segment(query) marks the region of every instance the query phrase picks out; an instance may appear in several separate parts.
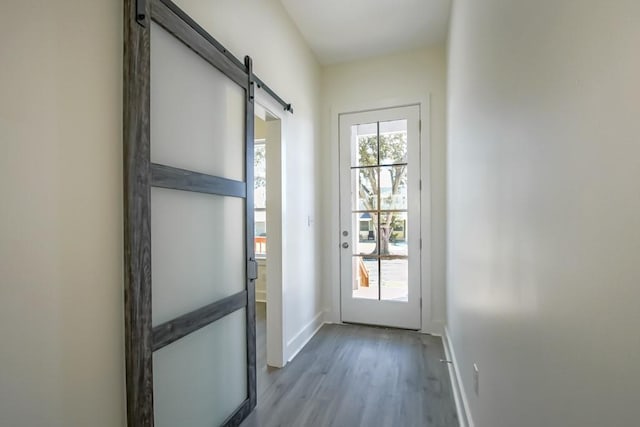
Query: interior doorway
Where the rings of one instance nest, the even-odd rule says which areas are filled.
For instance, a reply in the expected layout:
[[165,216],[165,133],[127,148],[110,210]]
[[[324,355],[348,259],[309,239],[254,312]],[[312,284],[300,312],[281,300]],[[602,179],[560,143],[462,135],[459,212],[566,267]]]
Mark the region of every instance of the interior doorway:
[[274,379],[273,370],[285,366],[285,359],[283,330],[284,320],[282,276],[283,266],[283,212],[282,208],[283,160],[282,152],[284,142],[283,131],[286,121],[285,111],[279,114],[280,110],[266,94],[256,91],[254,147],[255,151],[254,162],[254,214],[255,227],[254,245],[258,267],[258,278],[256,282],[256,315],[257,387],[259,400],[262,391],[266,389]]

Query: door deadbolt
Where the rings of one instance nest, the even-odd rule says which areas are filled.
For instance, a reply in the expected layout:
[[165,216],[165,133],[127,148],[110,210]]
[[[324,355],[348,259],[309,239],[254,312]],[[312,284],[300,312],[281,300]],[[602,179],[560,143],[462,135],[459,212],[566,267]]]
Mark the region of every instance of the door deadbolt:
[[348,236],[349,235],[348,230],[347,232],[346,230],[342,232],[343,236]]

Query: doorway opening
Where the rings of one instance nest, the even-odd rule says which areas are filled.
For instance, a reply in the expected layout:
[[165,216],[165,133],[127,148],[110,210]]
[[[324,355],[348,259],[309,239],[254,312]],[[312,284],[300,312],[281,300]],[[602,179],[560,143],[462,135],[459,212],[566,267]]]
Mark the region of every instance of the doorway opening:
[[254,245],[258,267],[258,277],[256,281],[256,313],[257,389],[258,399],[274,380],[274,371],[285,366],[283,328],[284,322],[282,274],[283,268],[283,227],[282,192],[283,174],[282,159],[284,114],[273,113],[279,110],[261,91],[256,91],[254,138],[254,216],[255,226]]
[[267,279],[266,275],[267,257],[266,243],[267,239],[266,215],[266,122],[262,117],[256,115],[254,125],[254,217],[255,225],[254,245],[258,270],[258,276],[255,282],[256,310],[256,352],[258,395],[261,395],[264,388],[269,368],[266,361],[266,338],[267,334],[266,319],[266,287]]

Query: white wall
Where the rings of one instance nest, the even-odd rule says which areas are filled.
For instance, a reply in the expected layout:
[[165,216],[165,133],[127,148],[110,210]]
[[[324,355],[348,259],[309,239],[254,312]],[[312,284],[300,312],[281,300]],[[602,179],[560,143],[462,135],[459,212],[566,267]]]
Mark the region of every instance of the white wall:
[[[122,262],[122,2],[108,0],[8,1],[0,5],[0,198],[0,342],[0,426],[124,426],[124,372]],[[252,55],[256,73],[285,99],[293,103],[295,111],[286,134],[286,205],[290,240],[286,242],[286,256],[291,258],[285,278],[287,313],[286,335],[290,340],[323,310],[318,278],[318,242],[315,224],[308,226],[307,217],[315,218],[318,203],[313,197],[317,184],[315,163],[318,137],[320,68],[278,1],[216,1],[180,2],[202,12],[203,25],[236,55]]]
[[[640,378],[638,327],[640,323],[640,197],[640,119],[640,3],[636,0],[546,0],[542,1],[456,0],[454,4],[449,52],[448,253],[448,326],[472,416],[477,427],[602,426],[620,427],[636,425]],[[480,371],[480,395],[473,393],[472,364],[477,361]]]
[[255,117],[254,115],[255,120],[254,121],[254,138],[257,139],[265,139],[266,137],[266,122],[262,119],[256,115]]
[[8,0],[0,6],[0,213],[0,408],[0,426],[118,426],[124,423],[122,244],[122,6],[114,1],[32,1]]
[[[423,200],[423,237],[430,227],[432,240],[423,252],[423,303],[425,307],[423,321],[423,331],[441,333],[445,318],[445,245],[446,211],[445,193],[446,179],[446,123],[445,119],[446,99],[446,57],[444,48],[431,48],[324,67],[322,83],[323,93],[322,106],[323,152],[323,226],[325,230],[323,263],[326,267],[323,281],[326,291],[325,303],[332,321],[340,321],[339,279],[338,156],[338,138],[337,119],[338,113],[430,101],[429,109],[423,108],[423,146],[430,142],[430,151],[424,150],[422,159],[430,162],[422,168],[424,182],[431,181],[431,205],[430,212],[428,200]],[[430,116],[424,115],[430,110]],[[430,284],[431,292],[427,292]]]

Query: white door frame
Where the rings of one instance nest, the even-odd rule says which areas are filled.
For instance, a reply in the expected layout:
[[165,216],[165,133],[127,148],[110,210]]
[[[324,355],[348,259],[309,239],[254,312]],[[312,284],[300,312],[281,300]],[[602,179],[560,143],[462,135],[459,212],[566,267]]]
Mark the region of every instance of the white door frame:
[[255,93],[255,113],[259,116],[267,112],[270,116],[277,117],[277,121],[267,122],[266,162],[267,228],[268,232],[266,273],[267,277],[266,288],[267,365],[280,368],[286,365],[286,342],[284,338],[285,312],[284,300],[284,281],[285,261],[283,255],[286,230],[283,190],[285,183],[285,160],[284,155],[286,143],[285,138],[288,121],[288,113],[266,93],[259,89]]
[[431,307],[432,295],[431,261],[432,253],[430,244],[432,232],[431,227],[431,120],[430,95],[425,96],[390,98],[363,103],[338,104],[330,106],[331,138],[331,149],[329,161],[330,170],[328,171],[331,191],[327,201],[330,205],[331,213],[327,226],[331,231],[328,236],[328,248],[331,248],[331,254],[328,258],[328,271],[326,280],[329,285],[329,305],[327,311],[327,320],[334,323],[341,323],[340,316],[341,307],[340,296],[340,237],[339,230],[340,224],[339,213],[339,114],[415,104],[420,104],[421,132],[420,138],[421,148],[422,179],[421,202],[421,226],[423,241],[423,246],[421,258],[422,268],[422,333],[428,333],[438,335],[442,335],[442,325],[436,320],[432,319],[432,311]]
[[[341,114],[339,118],[340,136],[340,231],[342,235],[340,272],[341,294],[341,321],[378,325],[420,330],[422,325],[421,310],[421,219],[420,215],[421,199],[420,188],[421,184],[420,145],[420,104],[393,107]],[[353,187],[352,168],[354,152],[352,126],[360,124],[382,122],[406,119],[408,135],[407,144],[407,160],[410,164],[407,177],[407,192],[408,197],[407,216],[409,227],[406,231],[408,240],[408,301],[399,301],[376,299],[354,298],[352,288],[357,273],[353,255],[355,242],[359,241],[359,226],[353,218]],[[378,277],[379,291],[382,284],[382,277]]]

